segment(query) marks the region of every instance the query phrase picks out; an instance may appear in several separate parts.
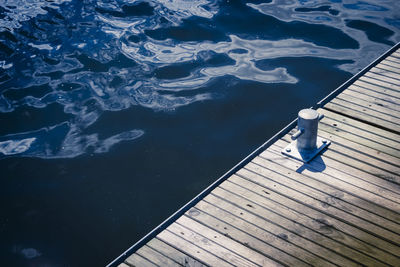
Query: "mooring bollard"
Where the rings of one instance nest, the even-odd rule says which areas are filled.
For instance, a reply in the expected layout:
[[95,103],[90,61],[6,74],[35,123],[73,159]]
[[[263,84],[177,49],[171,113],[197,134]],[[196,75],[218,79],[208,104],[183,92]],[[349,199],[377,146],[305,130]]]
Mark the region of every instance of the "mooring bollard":
[[316,110],[310,109],[302,109],[298,114],[298,130],[292,135],[291,139],[295,140],[282,150],[282,153],[289,156],[304,162],[308,162],[312,159],[326,147],[331,143],[328,140],[318,137],[318,123],[325,115],[319,114]]

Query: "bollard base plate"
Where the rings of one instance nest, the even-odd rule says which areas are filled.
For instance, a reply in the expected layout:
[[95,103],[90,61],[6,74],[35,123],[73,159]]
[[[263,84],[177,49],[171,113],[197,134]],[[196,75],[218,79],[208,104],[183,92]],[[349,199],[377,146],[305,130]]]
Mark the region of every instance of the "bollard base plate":
[[283,154],[288,156],[306,163],[310,161],[315,157],[325,148],[330,145],[331,142],[329,140],[319,137],[317,137],[317,148],[313,150],[309,151],[303,150],[298,150],[297,145],[297,140],[296,140],[292,142],[281,151],[282,153]]

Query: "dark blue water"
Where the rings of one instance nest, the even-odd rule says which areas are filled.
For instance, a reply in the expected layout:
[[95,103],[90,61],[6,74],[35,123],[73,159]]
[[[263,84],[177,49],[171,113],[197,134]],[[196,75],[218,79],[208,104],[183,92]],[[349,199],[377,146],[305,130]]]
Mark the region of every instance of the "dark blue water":
[[298,110],[312,105],[400,40],[400,2],[396,0],[378,1],[313,1],[301,0],[251,1],[175,0],[145,1],[111,0],[0,0],[0,257],[1,266],[99,266],[107,264],[294,118]]

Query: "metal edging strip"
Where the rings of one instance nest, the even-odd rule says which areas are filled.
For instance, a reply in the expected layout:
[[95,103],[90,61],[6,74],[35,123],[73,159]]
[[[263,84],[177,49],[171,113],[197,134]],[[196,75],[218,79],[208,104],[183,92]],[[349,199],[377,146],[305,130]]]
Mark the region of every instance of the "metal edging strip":
[[[259,147],[213,183],[169,217],[124,252],[110,263],[106,266],[109,267],[116,266],[124,261],[128,257],[166,228],[187,211],[194,206],[214,189],[249,162],[287,133],[296,126],[297,118]],[[320,108],[330,101],[358,79],[360,77],[380,62],[394,51],[400,47],[400,42],[399,42],[370,64],[360,71],[347,81],[341,85],[327,96],[318,102],[313,108],[316,109]]]

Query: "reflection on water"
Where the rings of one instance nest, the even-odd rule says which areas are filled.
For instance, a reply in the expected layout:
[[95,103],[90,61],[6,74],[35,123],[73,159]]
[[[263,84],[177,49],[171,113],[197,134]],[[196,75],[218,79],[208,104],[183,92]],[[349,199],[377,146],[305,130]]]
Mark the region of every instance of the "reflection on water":
[[[172,110],[195,102],[214,99],[215,92],[201,89],[214,80],[226,76],[263,83],[297,83],[298,79],[281,66],[265,70],[257,68],[257,61],[277,58],[309,56],[353,61],[337,67],[354,74],[387,46],[381,44],[393,45],[395,28],[396,9],[390,7],[391,1],[381,2],[377,5],[364,2],[345,4],[339,2],[319,6],[317,2],[277,1],[258,4],[235,1],[228,3],[209,1],[158,1],[134,3],[119,1],[6,1],[2,0],[2,18],[0,25],[3,34],[2,87],[0,111],[4,113],[14,112],[25,107],[43,108],[55,103],[63,106],[63,112],[69,115],[69,119],[40,129],[27,129],[23,132],[6,132],[1,138],[3,145],[2,155],[20,154],[45,158],[64,157],[74,157],[86,152],[88,147],[93,146],[97,152],[108,151],[111,139],[113,144],[137,138],[143,134],[143,129],[131,129],[100,141],[96,134],[84,135],[84,129],[93,124],[104,111],[115,111],[127,109],[134,104],[157,110]],[[38,95],[30,95],[31,87],[40,87],[36,91],[44,91]],[[21,91],[17,99],[8,96],[18,94],[13,91]],[[183,96],[178,92],[191,90]],[[54,140],[52,144],[46,143],[48,139]],[[270,23],[275,27],[266,27]]]
[[[10,178],[2,186],[12,197],[4,199],[3,204],[21,195],[9,193],[18,180],[16,168],[20,163],[46,165],[40,175],[42,179],[49,178],[52,168],[48,164],[57,159],[56,176],[62,177],[78,173],[89,177],[102,175],[100,157],[109,157],[106,164],[114,171],[118,161],[132,167],[120,172],[119,177],[130,174],[131,180],[120,186],[127,188],[140,176],[152,181],[165,177],[180,184],[184,178],[171,171],[184,156],[191,169],[190,192],[198,192],[208,182],[200,183],[207,175],[193,174],[193,168],[208,169],[214,180],[220,172],[217,166],[204,166],[211,156],[224,154],[232,157],[219,167],[223,169],[240,159],[234,156],[247,154],[261,140],[248,133],[254,131],[264,139],[270,135],[264,130],[274,131],[286,123],[298,108],[314,103],[352,74],[356,73],[384,51],[400,40],[400,2],[395,0],[373,1],[331,1],[327,2],[295,0],[251,1],[181,0],[139,1],[113,0],[0,0],[0,123],[0,160],[8,169],[5,176]],[[27,259],[41,259],[46,253],[39,249],[17,244],[4,244],[6,250]],[[92,167],[64,167],[75,159],[79,162],[85,158]],[[68,260],[73,257],[54,253],[53,258]],[[177,158],[161,155],[176,149]],[[17,230],[5,222],[5,229],[10,233]],[[124,146],[129,146],[130,154],[119,152]],[[29,187],[36,188],[35,179],[29,179]],[[84,221],[90,221],[89,215],[81,215]],[[264,123],[275,125],[270,127],[259,126]],[[181,150],[190,154],[177,156]],[[122,223],[113,221],[123,231]],[[45,186],[57,182],[46,180]],[[122,212],[112,218],[122,218]],[[67,189],[60,187],[60,195]],[[159,156],[163,163],[154,161]],[[167,211],[159,216],[165,219]],[[110,259],[101,258],[101,264]],[[95,185],[88,183],[87,190]],[[139,220],[136,225],[144,224]],[[113,195],[109,199],[119,198]]]

